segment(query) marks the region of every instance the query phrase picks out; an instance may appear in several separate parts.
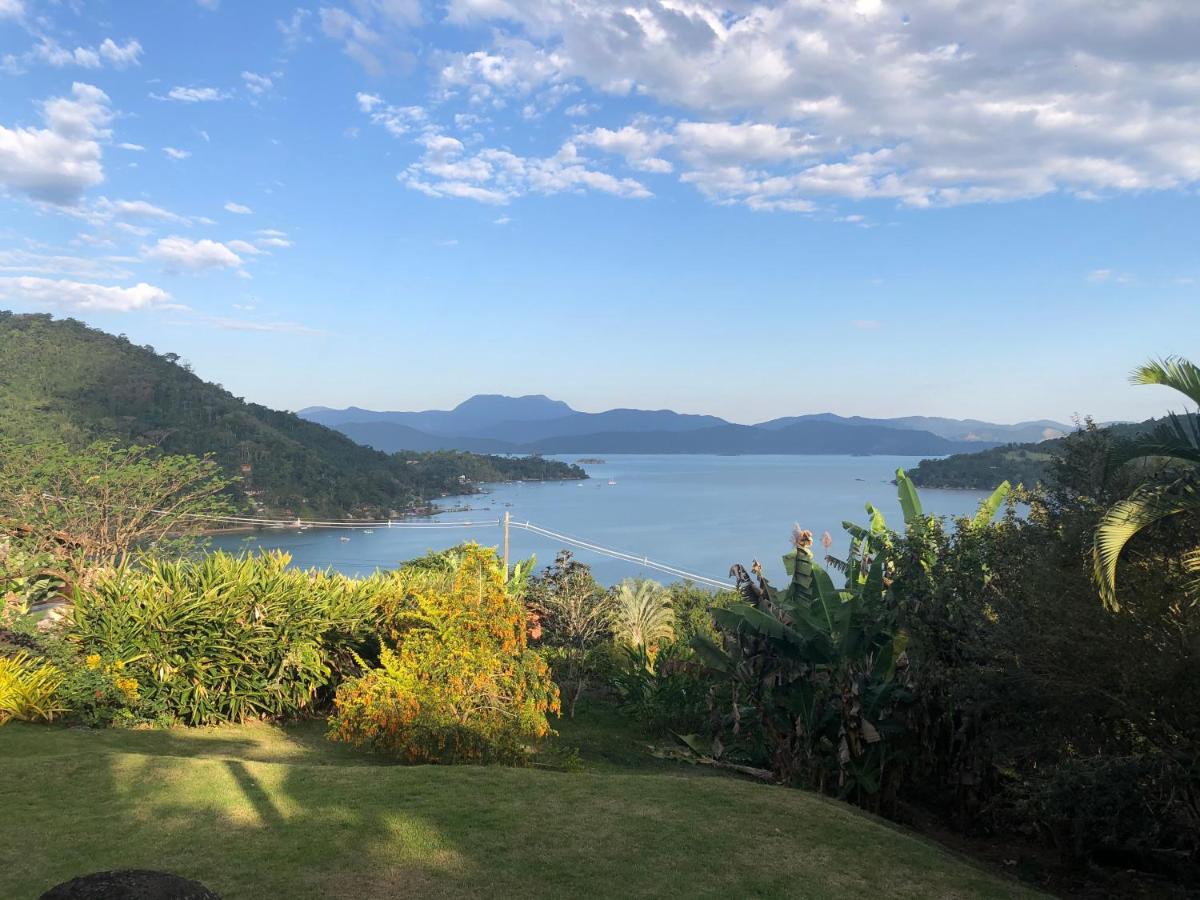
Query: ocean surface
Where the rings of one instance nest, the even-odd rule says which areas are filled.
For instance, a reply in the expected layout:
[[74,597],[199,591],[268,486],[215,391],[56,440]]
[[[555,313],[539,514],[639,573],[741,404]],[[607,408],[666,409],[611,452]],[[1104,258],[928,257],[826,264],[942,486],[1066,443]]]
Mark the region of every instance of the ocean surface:
[[[793,522],[813,531],[818,541],[825,530],[834,538],[833,552],[841,556],[849,542],[841,522],[866,523],[865,504],[873,503],[894,527],[903,524],[895,486],[890,483],[897,467],[913,468],[920,458],[883,456],[734,456],[614,454],[602,465],[584,465],[591,479],[580,482],[488,484],[486,494],[444,499],[443,507],[470,506],[416,522],[494,522],[510,512],[514,525],[529,522],[551,531],[724,582],[731,564],[759,559],[774,583],[784,579],[781,556],[788,551]],[[502,537],[498,523],[462,528],[375,527],[372,534],[353,529],[275,529],[215,537],[214,546],[230,551],[277,547],[292,554],[294,566],[332,568],[348,574],[365,574],[468,539],[499,547]],[[597,578],[606,585],[643,574],[665,582],[677,579],[639,564],[610,558],[589,550],[575,549],[576,558],[591,565]],[[950,516],[973,512],[985,493],[926,489],[920,492],[925,512]],[[511,558],[515,561],[536,554],[539,568],[552,562],[564,543],[514,527],[511,532]],[[576,463],[579,453],[555,457]]]

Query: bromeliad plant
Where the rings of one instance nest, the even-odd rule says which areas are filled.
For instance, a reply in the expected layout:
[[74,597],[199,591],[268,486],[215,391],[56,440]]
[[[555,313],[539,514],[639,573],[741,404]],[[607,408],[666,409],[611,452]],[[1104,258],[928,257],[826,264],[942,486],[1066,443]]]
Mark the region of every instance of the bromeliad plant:
[[[756,745],[779,780],[827,791],[877,811],[893,803],[897,778],[906,755],[907,711],[912,700],[904,652],[907,641],[892,594],[892,536],[881,513],[868,504],[869,525],[844,524],[851,537],[850,552],[844,560],[827,557],[832,567],[846,575],[841,589],[814,559],[812,533],[797,527],[793,537],[794,550],[782,558],[790,581],[782,591],[769,584],[756,560],[750,572],[738,564],[732,569],[743,602],[710,611],[720,633],[720,643],[697,637],[694,646],[709,666],[729,679],[730,710],[713,746]],[[907,528],[918,529],[928,526],[915,489],[901,469],[896,477]]]
[[150,558],[114,569],[76,592],[74,611],[65,636],[80,656],[96,660],[92,671],[119,670],[127,686],[137,685],[137,699],[158,716],[198,725],[296,715],[312,708],[348,667],[357,667],[351,653],[367,635],[376,617],[374,598],[380,587],[378,579],[353,580],[331,573],[290,570],[286,553],[237,557],[217,552],[201,558],[172,561]]

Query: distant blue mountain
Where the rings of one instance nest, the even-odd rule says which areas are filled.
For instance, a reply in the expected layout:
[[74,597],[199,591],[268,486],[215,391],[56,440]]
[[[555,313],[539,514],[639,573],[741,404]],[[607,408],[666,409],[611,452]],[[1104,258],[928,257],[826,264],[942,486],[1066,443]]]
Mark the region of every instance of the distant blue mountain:
[[515,398],[501,395],[475,395],[449,411],[433,410],[418,412],[373,411],[354,407],[343,409],[332,409],[325,407],[312,407],[298,411],[300,417],[334,428],[350,423],[383,422],[404,425],[417,430],[445,435],[475,436],[487,428],[503,423],[526,423],[541,422],[570,416],[575,413],[565,402],[552,400],[542,395],[529,395]]
[[615,409],[597,413],[577,412],[564,403],[539,394],[513,398],[500,395],[476,395],[451,410],[378,412],[354,407],[338,410],[318,406],[299,411],[299,416],[338,429],[360,443],[385,451],[453,449],[495,453],[618,452],[692,453],[852,453],[932,456],[983,450],[1010,441],[1050,438],[1069,427],[1048,421],[1001,425],[974,420],[915,417],[888,419],[847,418],[827,413],[782,418],[752,426],[737,425],[715,416],[683,414],[668,410]]
[[776,430],[803,422],[816,421],[833,422],[851,425],[872,425],[907,430],[925,431],[952,440],[1006,443],[1011,442],[1037,442],[1060,437],[1074,430],[1073,426],[1050,420],[1027,421],[1009,425],[993,423],[979,420],[916,416],[889,418],[844,417],[831,413],[820,413],[780,418],[757,424],[760,429]]

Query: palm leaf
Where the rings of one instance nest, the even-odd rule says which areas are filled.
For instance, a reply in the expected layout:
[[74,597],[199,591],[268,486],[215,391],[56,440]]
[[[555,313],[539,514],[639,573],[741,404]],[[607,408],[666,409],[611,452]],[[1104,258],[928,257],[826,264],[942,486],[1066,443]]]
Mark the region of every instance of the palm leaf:
[[1170,387],[1185,395],[1196,405],[1200,407],[1200,368],[1188,360],[1178,356],[1170,356],[1159,360],[1152,360],[1134,370],[1130,377],[1132,383],[1138,385],[1147,385],[1156,384]]
[[1093,548],[1094,577],[1100,589],[1102,601],[1112,610],[1120,609],[1116,594],[1116,574],[1120,555],[1130,540],[1143,529],[1169,516],[1189,512],[1200,513],[1200,497],[1191,481],[1179,481],[1167,486],[1143,486],[1126,499],[1115,504],[1105,515],[1096,529]]
[[1180,417],[1172,412],[1167,420],[1158,424],[1150,433],[1120,443],[1113,451],[1112,460],[1115,465],[1122,465],[1133,460],[1160,457],[1196,464],[1200,464],[1200,417],[1191,414]]

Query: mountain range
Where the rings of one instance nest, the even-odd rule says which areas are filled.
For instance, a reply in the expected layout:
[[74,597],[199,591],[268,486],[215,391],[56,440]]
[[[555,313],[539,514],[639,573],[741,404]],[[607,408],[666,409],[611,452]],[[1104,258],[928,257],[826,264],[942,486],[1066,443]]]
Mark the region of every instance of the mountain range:
[[338,430],[358,442],[382,451],[451,449],[487,453],[551,453],[604,452],[754,454],[861,454],[942,455],[983,450],[1005,443],[1037,441],[1058,437],[1071,427],[1047,419],[1008,425],[971,419],[963,420],[919,416],[877,419],[821,413],[779,418],[753,425],[734,424],[716,416],[677,413],[673,411],[620,408],[597,413],[578,412],[562,401],[542,396],[475,395],[452,409],[411,412],[311,407],[299,411],[298,416]]

